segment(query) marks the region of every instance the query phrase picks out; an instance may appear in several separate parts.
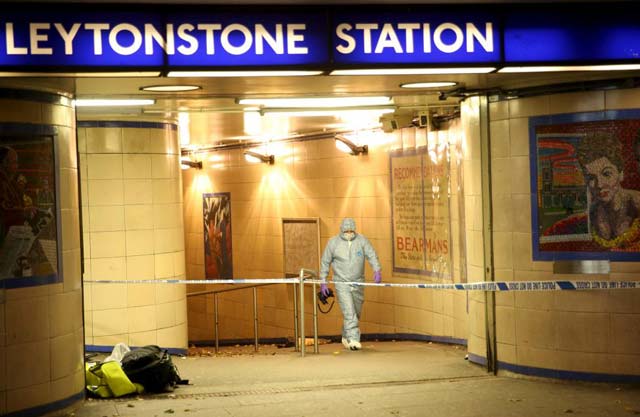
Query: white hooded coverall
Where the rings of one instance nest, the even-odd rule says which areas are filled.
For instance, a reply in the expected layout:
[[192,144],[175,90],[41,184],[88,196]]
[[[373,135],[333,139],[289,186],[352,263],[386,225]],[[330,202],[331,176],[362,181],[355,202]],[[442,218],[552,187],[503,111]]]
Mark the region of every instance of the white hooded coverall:
[[324,251],[321,259],[320,278],[326,282],[330,264],[333,270],[333,278],[343,318],[342,338],[354,342],[360,342],[360,334],[359,323],[364,297],[364,286],[344,283],[345,282],[365,282],[364,265],[365,259],[369,262],[374,272],[380,271],[381,267],[376,252],[367,238],[360,234],[356,234],[352,240],[348,240],[344,232],[349,230],[355,232],[355,221],[351,218],[345,218],[342,222],[340,228],[340,234],[330,239]]

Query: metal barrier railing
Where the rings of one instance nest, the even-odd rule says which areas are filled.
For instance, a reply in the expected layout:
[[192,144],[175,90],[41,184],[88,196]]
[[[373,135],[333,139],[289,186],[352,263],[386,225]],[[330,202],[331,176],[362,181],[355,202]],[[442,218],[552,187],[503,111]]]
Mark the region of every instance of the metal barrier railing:
[[[305,357],[306,347],[306,342],[304,312],[304,283],[305,279],[312,279],[317,277],[317,271],[306,269],[301,269],[299,276],[299,283],[293,283],[293,301],[294,305],[293,312],[295,349],[300,352],[302,357]],[[266,283],[264,284],[254,284],[216,290],[210,290],[187,293],[187,297],[206,295],[213,294],[214,310],[215,352],[219,353],[219,329],[218,296],[221,293],[242,290],[251,288],[253,293],[253,311],[254,333],[254,348],[257,353],[259,347],[258,326],[257,287],[272,285],[276,283]],[[313,289],[313,302],[314,306],[313,315],[314,343],[314,353],[319,353],[318,342],[317,305],[316,282],[312,283]],[[298,297],[297,295],[298,289],[300,293],[299,314],[298,313]]]

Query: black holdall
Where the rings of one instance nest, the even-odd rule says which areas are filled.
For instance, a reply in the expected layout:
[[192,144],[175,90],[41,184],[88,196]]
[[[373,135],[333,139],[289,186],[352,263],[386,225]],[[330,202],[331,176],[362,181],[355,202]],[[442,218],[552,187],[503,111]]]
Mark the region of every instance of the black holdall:
[[159,346],[153,345],[147,345],[130,351],[125,354],[122,359],[122,369],[131,381],[142,385],[147,392],[163,392],[172,391],[176,384],[188,384],[188,380],[184,380],[180,378],[177,368],[173,362],[170,355],[166,349],[162,350]]

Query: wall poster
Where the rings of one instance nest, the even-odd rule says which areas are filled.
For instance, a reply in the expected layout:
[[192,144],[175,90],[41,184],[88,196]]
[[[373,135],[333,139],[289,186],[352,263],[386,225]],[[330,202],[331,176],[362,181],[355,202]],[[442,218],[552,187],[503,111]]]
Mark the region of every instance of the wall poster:
[[204,245],[205,257],[205,275],[206,279],[233,279],[232,243],[230,193],[207,193],[203,194]]
[[284,269],[285,277],[298,277],[302,268],[313,270],[319,273],[320,263],[320,223],[319,218],[282,218]]
[[533,260],[601,260],[640,261],[640,110],[624,110],[535,117],[530,119],[531,168]]
[[451,249],[449,185],[449,163],[447,145],[442,145],[415,151],[402,151],[391,153],[390,157],[391,179],[393,257],[393,271],[397,272],[431,276],[445,279],[451,278]]
[[22,287],[55,283],[60,281],[58,257],[58,231],[55,176],[56,168],[53,135],[26,135],[22,131],[19,135],[0,133],[0,281],[4,288]]

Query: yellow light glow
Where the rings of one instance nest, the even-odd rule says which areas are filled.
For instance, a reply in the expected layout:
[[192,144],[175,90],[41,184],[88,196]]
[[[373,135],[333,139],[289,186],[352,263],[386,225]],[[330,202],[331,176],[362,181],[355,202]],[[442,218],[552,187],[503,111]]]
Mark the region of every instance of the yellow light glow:
[[245,111],[243,114],[243,130],[247,135],[252,136],[256,136],[262,133],[262,118],[259,112],[253,111]]
[[351,148],[350,148],[343,142],[339,140],[335,140],[335,142],[336,148],[342,152],[347,153],[352,153]]
[[187,146],[190,144],[190,118],[189,113],[183,112],[178,112],[178,131],[181,148]]

